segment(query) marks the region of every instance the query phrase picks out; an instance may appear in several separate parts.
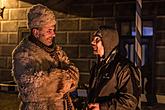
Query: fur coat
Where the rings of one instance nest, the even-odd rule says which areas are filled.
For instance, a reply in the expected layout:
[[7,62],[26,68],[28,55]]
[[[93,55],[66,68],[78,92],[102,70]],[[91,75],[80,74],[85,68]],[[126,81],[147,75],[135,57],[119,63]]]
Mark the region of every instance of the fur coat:
[[12,73],[16,82],[18,86],[19,94],[22,104],[20,107],[21,110],[64,110],[68,108],[72,110],[74,109],[73,105],[69,96],[69,93],[73,91],[77,87],[79,78],[79,72],[77,67],[75,67],[73,63],[71,63],[66,54],[61,48],[61,47],[58,46],[54,47],[55,51],[53,56],[48,52],[47,52],[43,49],[30,41],[29,40],[28,38],[24,38],[20,43],[14,50],[12,54]]

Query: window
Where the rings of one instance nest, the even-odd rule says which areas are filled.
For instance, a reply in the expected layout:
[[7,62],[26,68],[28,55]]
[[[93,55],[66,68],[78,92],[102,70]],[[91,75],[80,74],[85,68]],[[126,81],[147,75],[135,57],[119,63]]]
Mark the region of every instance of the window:
[[[121,42],[120,40],[121,44],[122,42],[121,47],[122,49],[124,45],[124,47],[127,52],[127,56],[126,54],[127,58],[128,58],[133,62],[135,62],[135,45],[134,38],[136,34],[135,29],[135,22],[129,21],[122,21],[121,23],[120,21],[119,28],[119,34],[121,38]],[[142,29],[143,31],[141,39],[142,53],[142,66],[143,66],[150,64],[150,61],[152,61],[148,59],[150,59],[149,53],[149,49],[152,49],[149,47],[152,47],[152,42],[151,42],[153,35],[153,26],[152,21],[146,20],[142,22]]]
[[[153,35],[153,29],[152,22],[150,21],[144,21],[143,24],[142,28],[143,32],[142,36],[147,37],[152,37]],[[132,25],[131,30],[131,35],[134,36],[136,35],[135,29],[135,25]]]

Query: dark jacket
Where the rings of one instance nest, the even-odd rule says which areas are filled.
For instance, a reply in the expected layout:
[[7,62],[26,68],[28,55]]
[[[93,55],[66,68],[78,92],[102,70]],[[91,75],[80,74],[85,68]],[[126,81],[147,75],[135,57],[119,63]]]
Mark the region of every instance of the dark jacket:
[[[25,39],[21,41],[19,45],[17,46],[13,52],[12,61],[12,70],[14,78],[18,86],[18,89],[20,94],[20,98],[22,102],[21,110],[66,110],[68,107],[67,99],[68,97],[72,106],[72,103],[69,96],[69,93],[73,91],[77,86],[79,78],[79,73],[78,68],[73,65],[68,58],[65,52],[58,46],[52,49],[54,53],[50,53],[46,51],[41,47],[32,42],[27,38],[25,38]],[[70,110],[74,110],[73,105]]]
[[87,103],[99,103],[100,105],[100,109],[103,110],[135,110],[137,109],[140,93],[140,72],[134,65],[134,64],[127,59],[123,57],[119,54],[117,49],[116,49],[104,60],[99,62],[94,65],[93,66],[91,70],[91,77],[89,83],[88,100],[89,102]]

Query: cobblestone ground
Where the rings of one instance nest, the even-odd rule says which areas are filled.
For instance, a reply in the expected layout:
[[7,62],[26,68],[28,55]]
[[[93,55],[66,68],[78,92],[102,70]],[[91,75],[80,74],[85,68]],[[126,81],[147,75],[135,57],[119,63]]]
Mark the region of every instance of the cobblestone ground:
[[1,93],[0,91],[0,110],[18,110],[19,106],[19,101],[17,97],[17,94],[13,93],[8,94],[10,93]]
[[[16,93],[4,93],[0,92],[0,110],[18,110],[20,101],[19,101]],[[159,104],[153,107],[149,106],[144,106],[147,104],[143,103],[142,104],[142,110],[165,110],[165,105],[161,104]]]

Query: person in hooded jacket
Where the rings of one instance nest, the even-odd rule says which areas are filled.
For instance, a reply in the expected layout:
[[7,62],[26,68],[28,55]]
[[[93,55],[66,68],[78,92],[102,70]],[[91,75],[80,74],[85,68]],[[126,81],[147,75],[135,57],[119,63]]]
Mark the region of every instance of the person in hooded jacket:
[[135,67],[135,65],[124,56],[119,49],[119,38],[118,33],[116,29],[109,26],[100,26],[98,30],[92,35],[92,38],[91,45],[93,49],[93,52],[98,58],[97,62],[93,65],[91,69],[90,76],[88,94],[88,109],[93,110],[138,110],[138,105],[140,93],[140,72],[139,68]]
[[20,110],[75,110],[70,96],[70,92],[74,91],[78,85],[79,75],[79,71],[77,67],[72,63],[70,61],[66,54],[62,49],[62,48],[54,43],[56,22],[54,13],[48,7],[38,4],[31,7],[28,12],[28,26],[30,30],[31,34],[23,39],[19,44],[13,51],[12,56],[12,73],[15,80],[18,86],[19,96],[21,101]]

